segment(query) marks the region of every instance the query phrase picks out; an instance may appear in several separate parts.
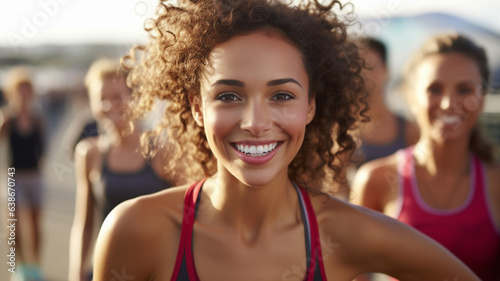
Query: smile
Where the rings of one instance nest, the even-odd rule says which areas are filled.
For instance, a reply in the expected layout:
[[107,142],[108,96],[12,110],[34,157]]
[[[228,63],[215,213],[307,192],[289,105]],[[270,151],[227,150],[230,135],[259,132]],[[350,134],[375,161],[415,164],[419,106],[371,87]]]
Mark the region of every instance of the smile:
[[236,149],[241,152],[247,155],[254,157],[258,157],[266,155],[274,150],[275,150],[278,145],[278,142],[273,142],[275,143],[271,143],[263,145],[251,145],[239,144],[235,143],[233,144]]
[[445,124],[449,124],[449,125],[453,124],[457,124],[457,123],[461,122],[461,118],[459,116],[453,115],[445,115],[438,119]]

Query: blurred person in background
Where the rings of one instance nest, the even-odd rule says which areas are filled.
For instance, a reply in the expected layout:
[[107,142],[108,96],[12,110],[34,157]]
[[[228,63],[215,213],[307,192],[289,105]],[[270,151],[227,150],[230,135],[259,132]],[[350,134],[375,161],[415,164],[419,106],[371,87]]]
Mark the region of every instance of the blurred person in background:
[[356,203],[384,213],[414,227],[446,247],[466,264],[484,281],[500,281],[500,165],[495,161],[493,148],[482,136],[478,119],[485,101],[490,74],[485,51],[464,36],[451,34],[436,36],[427,41],[408,63],[404,77],[404,88],[410,103],[410,108],[420,128],[420,137],[417,144],[388,156],[365,164],[358,170],[353,183],[353,199]]
[[146,160],[139,151],[141,130],[137,124],[130,123],[127,118],[128,103],[131,97],[131,91],[126,84],[126,74],[120,67],[119,60],[99,59],[92,64],[85,78],[85,82],[89,95],[91,111],[94,117],[105,132],[98,136],[84,139],[77,144],[75,151],[75,163],[77,186],[75,212],[70,241],[70,257],[69,280],[73,281],[92,280],[92,271],[87,267],[93,247],[93,231],[95,211],[100,211],[97,215],[102,222],[113,208],[123,201],[142,195],[148,194],[168,188],[170,184],[163,170],[162,161],[156,158]]
[[366,88],[369,93],[368,100],[370,107],[368,114],[370,118],[370,122],[360,122],[359,127],[358,136],[361,142],[359,152],[362,156],[361,163],[389,155],[400,149],[416,143],[418,139],[419,131],[417,125],[413,122],[407,120],[403,117],[395,114],[389,108],[386,103],[385,98],[386,87],[389,79],[389,72],[387,60],[387,50],[384,43],[374,38],[368,37],[362,39],[360,45],[361,52],[365,61],[365,67],[363,70]]
[[32,74],[30,68],[23,66],[12,68],[7,74],[4,85],[4,90],[7,102],[0,112],[0,137],[7,139],[10,154],[9,167],[14,168],[16,215],[17,220],[16,229],[17,237],[15,246],[19,259],[18,269],[15,276],[20,280],[43,280],[40,265],[42,233],[40,224],[44,190],[42,175],[42,158],[44,151],[44,125],[42,115],[34,109],[34,94]]

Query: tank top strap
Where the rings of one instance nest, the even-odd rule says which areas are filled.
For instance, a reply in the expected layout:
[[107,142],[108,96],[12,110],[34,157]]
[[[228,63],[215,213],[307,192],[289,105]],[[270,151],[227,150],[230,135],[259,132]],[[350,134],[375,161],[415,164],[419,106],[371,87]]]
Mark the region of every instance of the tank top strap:
[[310,259],[310,263],[308,266],[306,274],[304,281],[312,281],[327,280],[323,262],[323,258],[321,248],[321,242],[319,234],[319,229],[314,209],[310,200],[309,195],[306,189],[301,187],[299,190],[299,198],[304,205],[307,217],[307,221],[308,222],[304,221],[304,225],[309,229],[311,251],[307,258]]
[[406,119],[401,116],[397,115],[396,114],[397,126],[397,136],[396,143],[401,144],[403,148],[404,147],[406,146],[406,129],[405,131],[406,125]]
[[403,153],[403,161],[400,162],[400,166],[398,167],[399,171],[398,171],[402,177],[409,180],[414,172],[414,163],[413,157],[414,147],[413,145],[401,150],[401,153]]
[[477,156],[473,155],[472,154],[471,169],[475,169],[473,175],[475,176],[473,185],[475,188],[475,196],[477,199],[484,200],[486,191],[485,188],[486,188],[485,181],[485,174],[484,167],[481,161]]
[[475,171],[475,176],[474,183],[475,191],[473,200],[473,204],[480,206],[484,206],[486,214],[489,216],[493,228],[500,237],[500,225],[497,224],[495,220],[490,202],[488,199],[489,197],[488,195],[486,175],[487,175],[485,165],[477,155],[472,155],[472,159],[473,167],[472,167]]
[[[191,185],[186,192],[184,200],[183,218],[181,230],[181,236],[177,253],[177,255],[171,280],[173,281],[182,280],[192,280],[199,280],[199,279],[195,270],[194,262],[192,254],[192,236],[194,223],[198,205],[197,203],[199,198],[201,188],[206,179],[200,181]],[[180,269],[185,267],[188,276],[182,277],[178,274],[182,274],[186,271]]]
[[406,148],[402,149],[397,152],[399,160],[397,170],[397,177],[398,191],[396,202],[396,207],[394,212],[392,216],[397,219],[399,218],[403,209],[405,202],[409,201],[414,201],[414,196],[412,190],[412,176],[414,172],[413,159],[413,155],[414,147],[413,145]]
[[110,172],[108,163],[109,159],[109,153],[111,149],[111,144],[106,140],[107,141],[102,141],[101,137],[102,136],[98,137],[98,146],[101,156],[101,170],[104,172],[108,172],[109,170]]

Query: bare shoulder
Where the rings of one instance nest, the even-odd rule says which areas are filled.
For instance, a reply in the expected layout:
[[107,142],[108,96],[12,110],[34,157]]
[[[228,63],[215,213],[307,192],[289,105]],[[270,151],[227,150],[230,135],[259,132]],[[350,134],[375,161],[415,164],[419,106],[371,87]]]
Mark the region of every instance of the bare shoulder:
[[399,183],[398,168],[398,164],[401,158],[399,153],[394,153],[394,154],[365,163],[359,168],[354,177],[352,184],[352,190],[350,198],[353,203],[371,208],[379,211],[383,211],[384,206],[392,199],[394,198],[397,191]]
[[9,106],[2,106],[4,107],[0,107],[0,135],[2,135],[3,136],[8,129],[9,123],[12,117],[13,116],[12,111]]
[[346,271],[350,273],[347,277],[352,279],[357,275],[368,272],[379,272],[387,274],[402,280],[452,280],[456,275],[461,280],[476,280],[471,272],[455,257],[447,250],[439,244],[410,227],[396,220],[363,207],[354,205],[324,196],[318,196],[312,199],[318,222],[321,240],[322,251],[327,275],[334,276],[335,271]]
[[[189,188],[189,184],[181,186],[169,188],[153,194],[138,197],[124,202],[116,207],[107,217],[105,223],[111,227],[118,230],[123,227],[129,229],[133,232],[133,228],[137,226],[137,235],[148,235],[148,229],[154,232],[162,231],[163,228],[167,233],[170,227],[164,228],[160,227],[160,224],[169,224],[181,226],[182,221],[185,191]],[[141,222],[135,225],[134,222]]]
[[378,240],[377,236],[382,235],[394,227],[398,227],[401,223],[378,212],[330,197],[324,196],[315,196],[311,198],[316,214],[321,233],[330,237],[344,247],[345,254],[349,255],[363,252],[363,249],[368,249],[373,246],[372,242]]
[[[140,280],[149,280],[154,276],[165,276],[172,273],[175,263],[183,217],[183,205],[185,192],[189,185],[170,188],[154,194],[138,197],[124,202],[116,207],[105,220],[98,237],[95,264],[96,280],[109,280],[113,277],[109,272],[115,268],[126,268],[128,275],[136,277]],[[141,263],[133,262],[141,259]]]
[[85,158],[87,159],[90,157],[95,157],[99,152],[99,147],[100,137],[96,136],[97,137],[89,137],[82,140],[78,142],[75,148],[75,159],[81,158]]

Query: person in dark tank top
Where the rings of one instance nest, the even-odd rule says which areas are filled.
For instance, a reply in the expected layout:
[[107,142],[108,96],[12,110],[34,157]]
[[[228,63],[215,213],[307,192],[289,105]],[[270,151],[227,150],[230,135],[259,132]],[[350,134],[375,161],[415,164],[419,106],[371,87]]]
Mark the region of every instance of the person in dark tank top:
[[119,60],[101,59],[94,62],[88,71],[85,82],[89,95],[91,111],[94,117],[105,132],[99,136],[86,138],[80,141],[75,147],[75,164],[77,185],[75,213],[71,232],[70,245],[70,257],[69,280],[74,281],[91,280],[92,270],[85,266],[91,257],[93,248],[92,241],[94,211],[98,210],[98,220],[104,220],[111,210],[120,203],[139,196],[153,193],[171,187],[161,162],[156,158],[146,159],[142,154],[140,148],[140,128],[136,123],[132,124],[127,118],[128,104],[131,97],[131,91],[126,84],[126,72],[120,68]]
[[7,73],[4,85],[7,104],[0,112],[0,137],[7,139],[9,152],[9,170],[15,183],[15,202],[18,236],[24,239],[17,239],[15,246],[20,259],[18,271],[20,278],[24,280],[42,280],[42,272],[40,268],[42,243],[41,228],[41,218],[44,191],[43,180],[41,172],[45,147],[44,142],[45,134],[43,116],[37,112],[34,106],[35,94],[31,69],[26,66],[19,66],[12,69]]
[[367,37],[359,40],[360,49],[365,61],[365,67],[363,71],[366,89],[369,93],[368,98],[370,109],[368,113],[371,121],[364,123],[360,123],[359,136],[361,143],[359,148],[359,152],[362,156],[360,162],[367,162],[382,157],[390,155],[400,149],[416,143],[418,139],[419,132],[418,128],[414,122],[408,120],[404,117],[396,114],[388,106],[386,100],[386,90],[390,75],[388,60],[388,52],[385,43],[373,37]]

